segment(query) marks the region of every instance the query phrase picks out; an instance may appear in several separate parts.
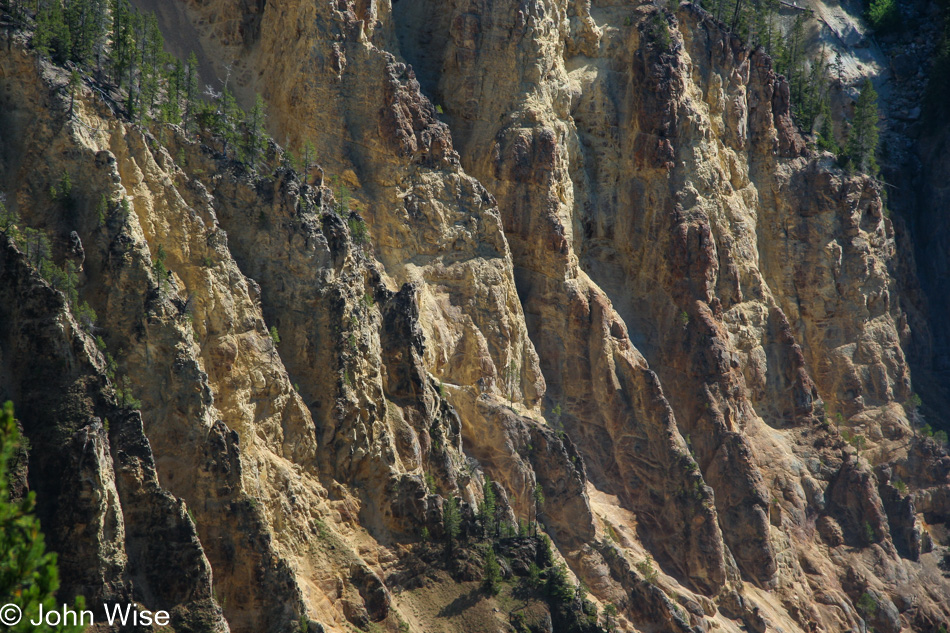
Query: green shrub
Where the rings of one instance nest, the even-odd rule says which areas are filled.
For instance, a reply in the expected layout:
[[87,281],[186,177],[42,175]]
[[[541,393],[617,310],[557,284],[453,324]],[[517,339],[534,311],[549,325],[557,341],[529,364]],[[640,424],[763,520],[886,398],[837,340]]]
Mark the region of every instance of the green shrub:
[[662,11],[656,11],[653,15],[650,21],[649,32],[651,37],[659,49],[664,52],[669,51],[672,41],[669,26],[665,16]]
[[635,566],[639,572],[643,575],[646,581],[651,583],[655,583],[658,577],[658,573],[653,564],[653,561],[649,558],[647,558],[635,564]]
[[[19,455],[25,441],[21,436],[14,418],[12,402],[6,402],[0,410],[0,594],[5,602],[16,605],[24,616],[17,625],[6,627],[2,630],[13,633],[40,632],[80,633],[85,628],[81,626],[33,627],[29,622],[31,618],[35,618],[41,606],[47,611],[55,611],[60,607],[55,597],[59,582],[56,554],[45,551],[45,544],[39,521],[33,514],[35,506],[35,493],[31,491],[21,499],[11,501],[9,490],[9,467]],[[76,599],[76,609],[81,610],[86,606],[81,596]]]
[[901,16],[899,8],[896,0],[871,0],[870,5],[865,15],[866,18],[871,27],[878,33],[884,33],[894,30],[900,26]]
[[865,617],[873,617],[876,613],[878,609],[878,604],[874,597],[866,591],[860,597],[856,605],[855,605],[860,613]]
[[153,271],[158,284],[160,293],[164,293],[167,285],[168,270],[165,265],[165,263],[167,256],[166,252],[161,244],[159,244],[157,250],[153,263]]
[[349,230],[354,243],[361,245],[365,244],[368,240],[368,231],[366,223],[362,219],[355,217],[351,217],[348,221]]
[[121,408],[132,410],[141,409],[142,405],[141,401],[135,398],[133,394],[131,382],[127,376],[122,376],[116,383],[115,387],[116,393],[117,405]]

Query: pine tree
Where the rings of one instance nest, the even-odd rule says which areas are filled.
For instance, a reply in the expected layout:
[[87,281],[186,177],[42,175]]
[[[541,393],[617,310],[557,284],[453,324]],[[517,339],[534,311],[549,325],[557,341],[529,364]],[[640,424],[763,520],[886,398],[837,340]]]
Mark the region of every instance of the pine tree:
[[306,174],[316,162],[316,150],[312,140],[308,139],[305,143],[303,153],[301,157],[301,163],[302,169]]
[[265,104],[260,94],[257,94],[254,106],[248,114],[245,124],[246,129],[245,133],[244,154],[248,163],[252,168],[256,167],[258,159],[262,156],[266,149],[266,132],[265,128],[266,114],[266,109]]
[[141,38],[140,55],[141,59],[140,82],[141,114],[147,116],[151,114],[158,96],[164,68],[167,61],[163,48],[165,43],[154,13],[143,16],[141,23]]
[[618,610],[615,604],[609,601],[604,607],[604,617],[605,619],[604,626],[608,633],[612,633],[615,629],[615,624],[618,612]]
[[493,547],[489,547],[486,557],[483,572],[483,586],[486,592],[491,595],[495,595],[499,593],[501,580],[502,580],[501,569],[499,564]]
[[484,536],[490,538],[495,535],[496,529],[495,515],[496,513],[496,498],[493,485],[490,477],[486,476],[483,486],[483,501],[481,505],[479,514],[483,524]]
[[[31,492],[24,498],[17,500],[10,499],[9,465],[19,456],[23,442],[14,419],[12,402],[6,402],[0,412],[0,594],[4,601],[17,605],[24,616],[17,625],[3,629],[11,633],[42,632],[81,633],[83,626],[35,627],[29,623],[38,613],[41,604],[45,610],[53,611],[60,608],[54,596],[60,584],[55,553],[46,552],[39,522],[33,515],[35,504],[35,493]],[[84,602],[81,598],[77,600],[77,609],[83,609]]]
[[873,175],[877,175],[878,169],[876,154],[879,140],[877,94],[869,78],[864,83],[857,101],[849,135],[846,150],[848,160],[854,169]]
[[105,0],[69,0],[66,5],[65,19],[70,35],[70,58],[77,63],[85,65],[89,64],[106,35],[106,11]]
[[836,155],[840,153],[840,148],[835,137],[834,128],[834,124],[830,104],[830,100],[827,96],[822,100],[819,116],[821,120],[817,142],[818,148],[829,151]]
[[37,7],[36,26],[33,39],[33,46],[41,55],[50,56],[56,63],[64,63],[69,57],[71,39],[60,0],[42,0]]
[[460,531],[461,519],[457,502],[454,496],[450,496],[446,499],[443,510],[443,526],[448,544],[453,547],[459,535]]
[[767,54],[772,55],[773,51],[773,42],[776,31],[777,0],[758,0],[754,7],[754,14],[751,20],[751,27],[752,29],[751,38],[754,43],[762,46]]
[[197,101],[199,98],[199,84],[198,61],[194,52],[192,52],[186,61],[184,87],[183,87],[186,106],[184,117],[186,129],[191,129],[196,119],[197,109]]
[[82,82],[81,77],[77,69],[73,69],[70,74],[69,88],[70,98],[70,106],[69,113],[71,117],[74,113],[75,101],[76,97],[79,92]]
[[137,52],[137,40],[136,36],[137,16],[127,0],[112,0],[112,11],[113,25],[112,30],[113,48],[112,53],[113,79],[118,86],[128,85],[130,93],[132,92],[133,78],[138,57]]
[[865,16],[869,23],[876,32],[883,33],[896,29],[900,26],[901,18],[901,13],[896,0],[871,0]]
[[178,124],[182,123],[182,111],[181,106],[182,94],[185,84],[185,69],[182,62],[176,58],[171,61],[171,69],[165,78],[166,85],[164,99],[160,107],[160,118],[163,123]]

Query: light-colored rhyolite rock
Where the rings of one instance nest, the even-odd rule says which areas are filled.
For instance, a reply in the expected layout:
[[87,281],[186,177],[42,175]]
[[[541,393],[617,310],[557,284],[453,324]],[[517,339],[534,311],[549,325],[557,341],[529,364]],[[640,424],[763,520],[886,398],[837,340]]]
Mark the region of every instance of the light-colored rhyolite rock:
[[[0,185],[25,222],[63,238],[76,230],[85,248],[81,295],[96,309],[104,342],[141,402],[141,420],[127,412],[93,443],[59,439],[51,448],[94,474],[102,504],[75,493],[75,509],[106,520],[121,506],[126,535],[89,528],[91,546],[63,564],[67,587],[97,598],[137,590],[146,604],[170,604],[236,631],[386,629],[487,631],[471,620],[430,617],[423,604],[445,595],[447,579],[426,566],[422,530],[437,538],[446,497],[459,495],[466,531],[486,473],[504,489],[502,515],[540,521],[574,574],[598,602],[618,605],[620,628],[633,631],[764,631],[933,630],[949,617],[950,585],[936,565],[945,548],[950,459],[930,442],[914,437],[904,404],[912,393],[897,246],[875,182],[836,170],[830,158],[807,151],[789,116],[788,90],[763,54],[747,50],[700,10],[685,3],[674,13],[618,1],[359,0],[260,2],[177,0],[160,8],[172,49],[198,52],[209,75],[229,78],[241,98],[266,97],[273,137],[298,151],[312,141],[322,168],[260,177],[216,154],[213,142],[165,129],[160,141],[120,118],[88,90],[74,119],[67,117],[61,76],[18,49],[3,56]],[[126,541],[152,554],[167,537],[150,531],[136,495],[183,524],[199,574],[173,594],[150,593]],[[51,204],[47,192],[65,169],[75,182],[73,209]],[[11,312],[4,335],[41,343],[23,312]],[[26,369],[8,341],[0,349],[5,386]],[[91,360],[73,372],[104,381],[103,358],[79,332]],[[121,438],[138,446],[139,467],[109,462]],[[19,379],[19,398],[41,398],[45,388]],[[368,223],[369,243],[358,244],[352,228]],[[40,500],[49,476],[33,470]],[[841,435],[863,437],[860,455]],[[156,278],[160,247],[169,276]]]

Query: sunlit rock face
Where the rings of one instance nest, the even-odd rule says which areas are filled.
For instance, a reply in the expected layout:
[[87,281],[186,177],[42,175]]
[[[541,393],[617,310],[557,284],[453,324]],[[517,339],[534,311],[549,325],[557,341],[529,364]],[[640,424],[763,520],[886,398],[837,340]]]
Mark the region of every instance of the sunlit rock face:
[[[950,585],[941,569],[950,514],[950,457],[933,441],[914,433],[909,340],[927,340],[927,321],[912,332],[900,298],[915,283],[874,179],[837,169],[831,156],[810,150],[791,118],[789,88],[760,50],[750,50],[701,9],[685,3],[674,12],[609,0],[505,2],[470,0],[141,1],[140,9],[156,10],[171,52],[197,54],[204,83],[232,88],[246,106],[262,94],[273,139],[300,154],[310,145],[318,167],[253,170],[226,157],[212,141],[170,126],[159,132],[130,123],[87,85],[68,116],[67,74],[15,45],[0,57],[0,188],[25,224],[53,235],[54,260],[76,262],[81,296],[99,317],[93,330],[81,325],[60,294],[35,272],[20,242],[0,242],[0,387],[15,403],[31,448],[27,475],[50,546],[59,553],[64,595],[83,594],[94,605],[127,598],[172,613],[175,631],[596,631],[598,626],[628,631],[934,631],[950,617]],[[601,614],[590,617],[580,599],[550,597],[557,562]],[[497,596],[481,588],[491,541],[503,586]],[[71,204],[51,202],[48,193],[66,171],[73,184]],[[495,515],[486,516],[485,490],[495,497]]]

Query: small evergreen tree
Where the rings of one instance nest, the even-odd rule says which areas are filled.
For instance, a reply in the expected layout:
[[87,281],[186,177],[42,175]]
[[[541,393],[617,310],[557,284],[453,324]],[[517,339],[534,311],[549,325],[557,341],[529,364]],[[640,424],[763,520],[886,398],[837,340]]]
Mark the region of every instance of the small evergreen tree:
[[5,203],[5,196],[0,193],[0,235],[4,236],[14,234],[19,220],[15,212],[14,212],[7,207]]
[[864,83],[857,101],[846,148],[848,162],[856,170],[873,175],[878,173],[878,165],[876,155],[879,140],[877,94],[871,82],[868,78]]
[[885,33],[899,28],[901,20],[901,14],[896,0],[871,0],[865,16],[872,28],[879,33]]
[[72,69],[70,76],[69,86],[70,100],[70,106],[69,113],[71,117],[74,113],[75,101],[76,96],[79,92],[82,82],[79,72],[75,69]]
[[[80,633],[85,627],[62,625],[55,627],[43,625],[36,627],[29,623],[38,613],[41,605],[47,612],[59,609],[55,596],[59,583],[56,553],[46,552],[39,522],[33,515],[36,494],[32,492],[22,499],[12,500],[10,496],[9,466],[19,455],[23,442],[14,419],[12,402],[6,402],[0,412],[0,594],[5,602],[16,605],[24,616],[17,624],[3,629],[11,633],[43,632]],[[77,609],[83,609],[84,602],[80,597],[76,602]]]
[[545,589],[549,597],[560,603],[569,603],[575,598],[575,589],[569,580],[567,569],[563,562],[558,562],[547,570],[547,579],[545,585]]
[[304,145],[303,152],[301,158],[301,167],[304,172],[306,178],[306,174],[315,163],[316,159],[316,151],[313,142],[308,139]]
[[266,108],[262,96],[257,93],[254,106],[248,114],[245,124],[245,133],[244,154],[248,163],[252,168],[256,167],[258,159],[266,152],[266,132],[265,128],[266,116]]
[[533,497],[535,508],[535,531],[537,520],[541,513],[541,510],[545,502],[542,486],[537,483],[533,491]]
[[185,66],[184,94],[186,106],[184,116],[186,129],[192,129],[196,119],[197,109],[197,102],[199,98],[199,82],[198,61],[194,52],[192,52],[187,59]]
[[610,602],[604,606],[604,627],[608,633],[612,633],[615,629],[615,626],[618,610],[614,603]]
[[829,151],[836,155],[840,152],[840,148],[835,137],[833,120],[828,97],[822,101],[819,116],[821,120],[817,140],[817,144],[819,148]]
[[69,57],[71,40],[62,5],[59,0],[40,0],[36,16],[36,28],[34,32],[33,43],[34,49],[42,55],[51,57],[56,63],[64,63]]
[[489,547],[486,557],[483,572],[483,586],[486,592],[491,595],[496,595],[500,590],[500,586],[502,578],[501,573],[501,569],[499,564],[493,547]]
[[457,502],[454,496],[450,496],[446,499],[443,510],[443,527],[447,541],[450,547],[453,547],[460,533],[461,519]]
[[496,498],[490,477],[486,476],[483,486],[483,501],[481,505],[479,514],[482,521],[485,537],[491,538],[495,535],[496,529],[495,515],[496,513]]

